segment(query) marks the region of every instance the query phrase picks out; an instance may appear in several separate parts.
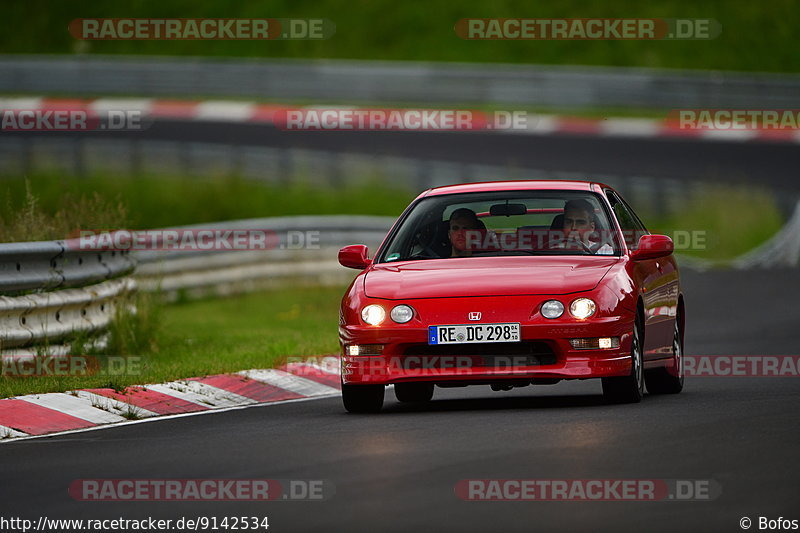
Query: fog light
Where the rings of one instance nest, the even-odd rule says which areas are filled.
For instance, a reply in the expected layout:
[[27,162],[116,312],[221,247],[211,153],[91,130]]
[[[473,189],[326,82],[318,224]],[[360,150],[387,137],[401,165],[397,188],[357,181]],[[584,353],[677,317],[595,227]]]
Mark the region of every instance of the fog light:
[[367,345],[351,345],[347,346],[346,352],[348,356],[376,356],[381,355],[384,345],[376,344],[369,344]]
[[575,349],[610,349],[619,347],[619,337],[613,337],[609,338],[586,338],[570,339],[571,346]]

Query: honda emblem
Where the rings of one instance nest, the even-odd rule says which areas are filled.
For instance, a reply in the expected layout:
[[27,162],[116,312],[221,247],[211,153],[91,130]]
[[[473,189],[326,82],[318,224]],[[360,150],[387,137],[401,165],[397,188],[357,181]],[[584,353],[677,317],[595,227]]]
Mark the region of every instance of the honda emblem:
[[474,321],[480,320],[482,315],[481,312],[470,312],[468,316],[469,320]]

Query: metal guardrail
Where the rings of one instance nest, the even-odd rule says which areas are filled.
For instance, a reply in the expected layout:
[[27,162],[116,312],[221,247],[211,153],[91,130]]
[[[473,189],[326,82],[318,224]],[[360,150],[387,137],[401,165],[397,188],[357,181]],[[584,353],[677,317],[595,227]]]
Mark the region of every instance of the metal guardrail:
[[[213,229],[218,230],[260,230],[273,232],[278,239],[273,242],[274,248],[265,252],[279,257],[291,254],[297,243],[292,241],[291,232],[318,232],[314,237],[313,245],[319,248],[330,247],[339,247],[357,242],[375,245],[380,243],[395,219],[391,217],[359,215],[304,215],[296,216],[258,218],[188,225],[172,229],[191,230]],[[184,258],[188,255],[207,258],[230,253],[216,250],[176,251],[147,250],[135,252],[135,260],[141,266],[173,259]],[[236,254],[247,254],[252,252],[229,252]]]
[[[130,277],[136,264],[128,252],[80,250],[69,241],[36,242],[0,244],[0,354],[33,354],[37,345],[55,343],[77,332],[92,333],[103,331],[111,320],[120,300],[135,289],[135,281]],[[50,354],[64,351],[64,346],[47,346]]]
[[78,332],[90,334],[104,331],[115,315],[116,310],[126,296],[136,289],[135,281],[130,276],[76,289],[69,289],[14,297],[0,296],[0,355],[35,355],[36,349],[30,346],[48,344],[47,353],[52,355],[64,351],[64,347],[57,344]]
[[243,96],[267,99],[379,102],[502,104],[521,106],[549,106],[561,108],[635,107],[646,108],[790,108],[795,106],[800,89],[800,76],[762,73],[717,72],[574,66],[359,61],[347,60],[223,60],[192,57],[78,56],[0,55],[0,93],[78,93],[82,95],[195,96]]
[[44,242],[12,243],[0,245],[0,295],[10,295],[30,291],[39,291],[79,287],[112,279],[130,274],[135,269],[135,263],[127,251],[92,251],[80,250],[66,241],[46,241]]
[[[353,271],[339,265],[337,258],[338,248],[355,243],[367,244],[373,251],[382,241],[394,221],[391,217],[341,215],[343,216],[305,216],[264,218],[185,226],[179,229],[212,229],[225,230],[252,229],[273,231],[278,238],[271,249],[239,251],[143,251],[135,254],[139,265],[135,276],[142,291],[159,291],[168,301],[183,297],[193,298],[211,295],[221,296],[287,285],[336,285],[346,283],[353,278]],[[292,236],[304,235],[302,244]]]

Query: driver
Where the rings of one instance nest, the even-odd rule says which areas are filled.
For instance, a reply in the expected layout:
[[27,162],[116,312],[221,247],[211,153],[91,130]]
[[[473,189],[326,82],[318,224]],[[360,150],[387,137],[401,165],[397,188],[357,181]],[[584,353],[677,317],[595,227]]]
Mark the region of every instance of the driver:
[[594,209],[589,201],[582,199],[568,200],[564,205],[563,226],[563,231],[566,242],[565,247],[569,246],[569,243],[580,242],[589,251],[595,254],[602,255],[609,255],[613,254],[613,248],[607,243],[595,243],[590,240],[593,235],[597,235]]
[[485,229],[485,225],[480,221],[475,212],[467,208],[459,208],[452,212],[449,221],[448,237],[451,244],[451,257],[468,257],[472,255],[472,251],[467,245],[467,232]]

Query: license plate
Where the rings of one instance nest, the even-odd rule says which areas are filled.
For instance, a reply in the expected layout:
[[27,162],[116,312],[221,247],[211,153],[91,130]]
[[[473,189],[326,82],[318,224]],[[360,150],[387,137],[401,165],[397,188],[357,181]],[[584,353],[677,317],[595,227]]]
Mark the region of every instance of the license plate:
[[446,325],[429,326],[428,345],[454,344],[500,342],[520,342],[520,323],[497,323],[495,324],[480,324]]

